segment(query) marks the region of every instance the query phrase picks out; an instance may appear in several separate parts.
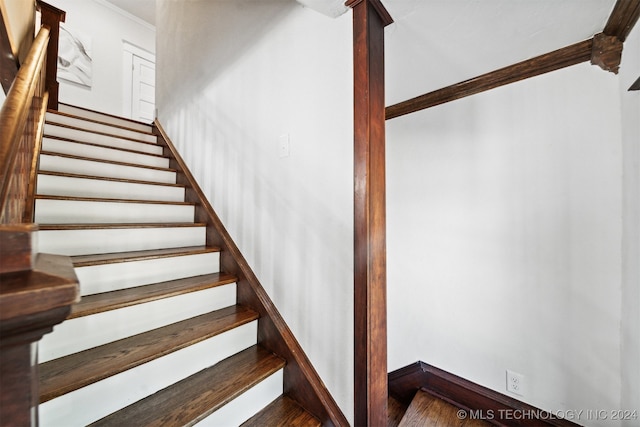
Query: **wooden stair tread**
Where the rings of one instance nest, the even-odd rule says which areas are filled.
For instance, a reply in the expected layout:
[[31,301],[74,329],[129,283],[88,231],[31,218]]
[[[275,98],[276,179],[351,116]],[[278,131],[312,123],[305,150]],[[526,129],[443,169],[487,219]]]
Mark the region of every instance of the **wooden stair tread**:
[[39,224],[38,226],[39,230],[45,231],[58,230],[77,230],[100,229],[123,229],[146,228],[165,228],[188,227],[205,227],[206,223],[195,223],[191,222],[183,223],[177,222],[175,223],[99,223],[89,224],[91,223],[83,224]]
[[104,202],[115,203],[151,204],[171,205],[188,206],[195,206],[195,203],[191,202],[167,201],[145,200],[131,199],[109,198],[80,197],[70,196],[42,195],[39,194],[34,196],[36,200],[47,200],[70,201]]
[[[59,102],[59,105],[67,106],[86,111],[92,113],[117,119],[123,121],[138,125],[142,125],[144,126],[151,127],[151,124],[125,117],[123,117],[108,113],[98,111],[87,108],[61,102]],[[132,130],[137,131],[136,129],[118,125],[111,124],[111,123],[85,117],[66,112],[55,110],[47,109],[47,112],[54,113],[67,116],[76,118],[108,125],[110,126],[119,127]],[[149,132],[152,134],[154,132]]]
[[[118,135],[82,128],[77,127],[45,120],[45,124],[50,124],[48,125],[69,129],[90,133],[107,137],[129,140],[135,142],[157,146],[159,144],[133,138]],[[48,137],[47,131],[45,129],[44,136]]]
[[38,175],[56,176],[74,178],[95,180],[102,181],[118,182],[127,183],[137,184],[152,185],[168,187],[173,187],[186,188],[185,184],[161,183],[163,182],[150,181],[127,179],[122,178],[106,177],[97,176],[80,174],[59,172],[49,171],[38,171]]
[[482,420],[477,420],[468,418],[468,411],[464,411],[465,416],[460,418],[459,414],[460,408],[423,390],[418,390],[401,421],[400,420],[399,427],[448,427],[452,426],[461,427],[488,427],[492,425]]
[[[47,113],[54,115],[63,116],[76,119],[82,120],[86,122],[99,124],[109,126],[116,128],[135,132],[147,135],[154,135],[152,131],[144,131],[133,128],[101,121],[71,114],[55,110],[47,109]],[[135,122],[131,120],[126,118],[122,118],[118,117],[118,118],[131,121],[137,124],[142,124],[150,127],[151,125],[139,122]],[[50,122],[55,123],[55,120]],[[116,117],[115,115],[111,117]]]
[[177,172],[176,169],[159,167],[144,165],[133,163],[115,161],[109,160],[105,160],[98,158],[87,157],[72,155],[62,153],[52,152],[43,150],[39,153],[42,155],[45,155],[61,157],[72,159],[82,160],[103,163],[116,165],[123,166],[135,167],[139,168],[170,172]]
[[262,427],[266,426],[273,427],[318,427],[322,426],[321,422],[308,412],[292,399],[283,395],[274,401],[254,416],[241,425],[241,427]]
[[284,367],[285,361],[279,357],[256,345],[234,355],[214,365],[172,385],[150,396],[124,408],[90,425],[92,426],[174,426],[192,425],[206,417],[273,373]]
[[120,290],[98,294],[83,296],[80,302],[72,306],[71,313],[68,319],[86,316],[162,299],[233,283],[237,280],[234,275],[223,273],[214,273],[206,275],[196,276]]
[[198,254],[219,252],[221,248],[209,246],[193,246],[189,247],[168,248],[148,250],[101,254],[79,255],[71,257],[74,267],[80,267],[92,265],[109,264],[115,263],[136,261],[169,257],[193,255]]
[[[50,135],[45,135],[42,137],[54,140],[72,143],[107,149],[120,151],[128,153],[136,154],[145,155],[158,158],[170,158],[162,154],[158,154],[141,151],[119,147],[112,146],[100,144],[92,142],[81,141],[68,138]],[[149,144],[154,146],[158,144],[156,144]],[[141,141],[135,141],[138,142],[143,142]]]
[[388,423],[387,427],[398,427],[399,424],[407,410],[407,406],[398,400],[393,397],[394,396],[388,395]]
[[255,320],[259,317],[257,312],[241,306],[232,306],[119,340],[43,363],[39,365],[40,383],[40,399],[41,403],[140,365]]

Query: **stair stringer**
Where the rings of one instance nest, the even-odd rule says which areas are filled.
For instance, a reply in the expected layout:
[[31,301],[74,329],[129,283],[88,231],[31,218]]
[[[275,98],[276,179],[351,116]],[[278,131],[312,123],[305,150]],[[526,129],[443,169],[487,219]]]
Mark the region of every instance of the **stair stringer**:
[[261,314],[258,326],[258,341],[260,345],[286,359],[287,363],[284,369],[284,389],[287,394],[322,422],[323,426],[333,426],[340,427],[349,425],[348,421],[331,395],[295,337],[224,226],[162,126],[156,118],[153,131],[158,137],[158,144],[163,145],[170,158],[170,168],[177,170],[177,184],[186,185],[185,201],[196,203],[195,221],[207,224],[206,244],[222,248],[220,263],[221,270],[236,276],[238,303],[251,308]]

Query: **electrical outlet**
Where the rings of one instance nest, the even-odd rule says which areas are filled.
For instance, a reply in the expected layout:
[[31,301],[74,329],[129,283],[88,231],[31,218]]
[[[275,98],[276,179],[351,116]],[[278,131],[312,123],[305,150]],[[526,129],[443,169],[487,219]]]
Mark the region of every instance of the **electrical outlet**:
[[283,134],[285,135],[281,135],[278,139],[278,152],[279,158],[284,158],[289,156],[290,154],[290,138],[289,134]]
[[523,396],[525,391],[525,379],[524,375],[506,369],[506,389],[510,392],[518,395]]

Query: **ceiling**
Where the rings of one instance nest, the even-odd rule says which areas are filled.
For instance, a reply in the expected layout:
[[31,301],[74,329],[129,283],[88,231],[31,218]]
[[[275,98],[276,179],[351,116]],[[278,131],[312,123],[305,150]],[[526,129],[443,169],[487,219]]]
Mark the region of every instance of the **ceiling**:
[[127,12],[155,26],[155,20],[156,0],[105,0],[110,3]]
[[[612,10],[616,0],[381,0],[395,21],[386,29],[387,91],[389,103],[393,103],[483,74],[490,71],[585,40],[602,31]],[[107,0],[112,4],[155,26],[155,0]],[[336,17],[348,11],[343,0],[295,0],[303,5],[330,17]],[[244,0],[248,2],[265,0]]]

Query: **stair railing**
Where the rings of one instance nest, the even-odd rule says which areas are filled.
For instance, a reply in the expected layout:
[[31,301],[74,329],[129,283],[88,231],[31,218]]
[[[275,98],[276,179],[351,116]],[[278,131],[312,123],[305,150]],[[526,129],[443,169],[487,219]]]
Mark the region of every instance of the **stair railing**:
[[[37,162],[48,101],[46,65],[50,35],[50,28],[42,26],[25,59],[18,69],[0,111],[0,382],[0,426],[37,426],[37,406],[39,402],[36,343],[57,324],[68,316],[71,305],[79,299],[79,287],[70,258],[63,256],[37,254],[34,238],[37,227],[33,222]],[[7,34],[5,22],[1,20],[2,34]]]
[[32,166],[36,147],[36,138],[42,125],[40,118],[46,108],[45,97],[45,65],[50,29],[42,27],[39,32],[24,63],[18,72],[0,112],[0,224],[12,224],[31,222],[31,218],[24,218],[32,209],[27,208]]

